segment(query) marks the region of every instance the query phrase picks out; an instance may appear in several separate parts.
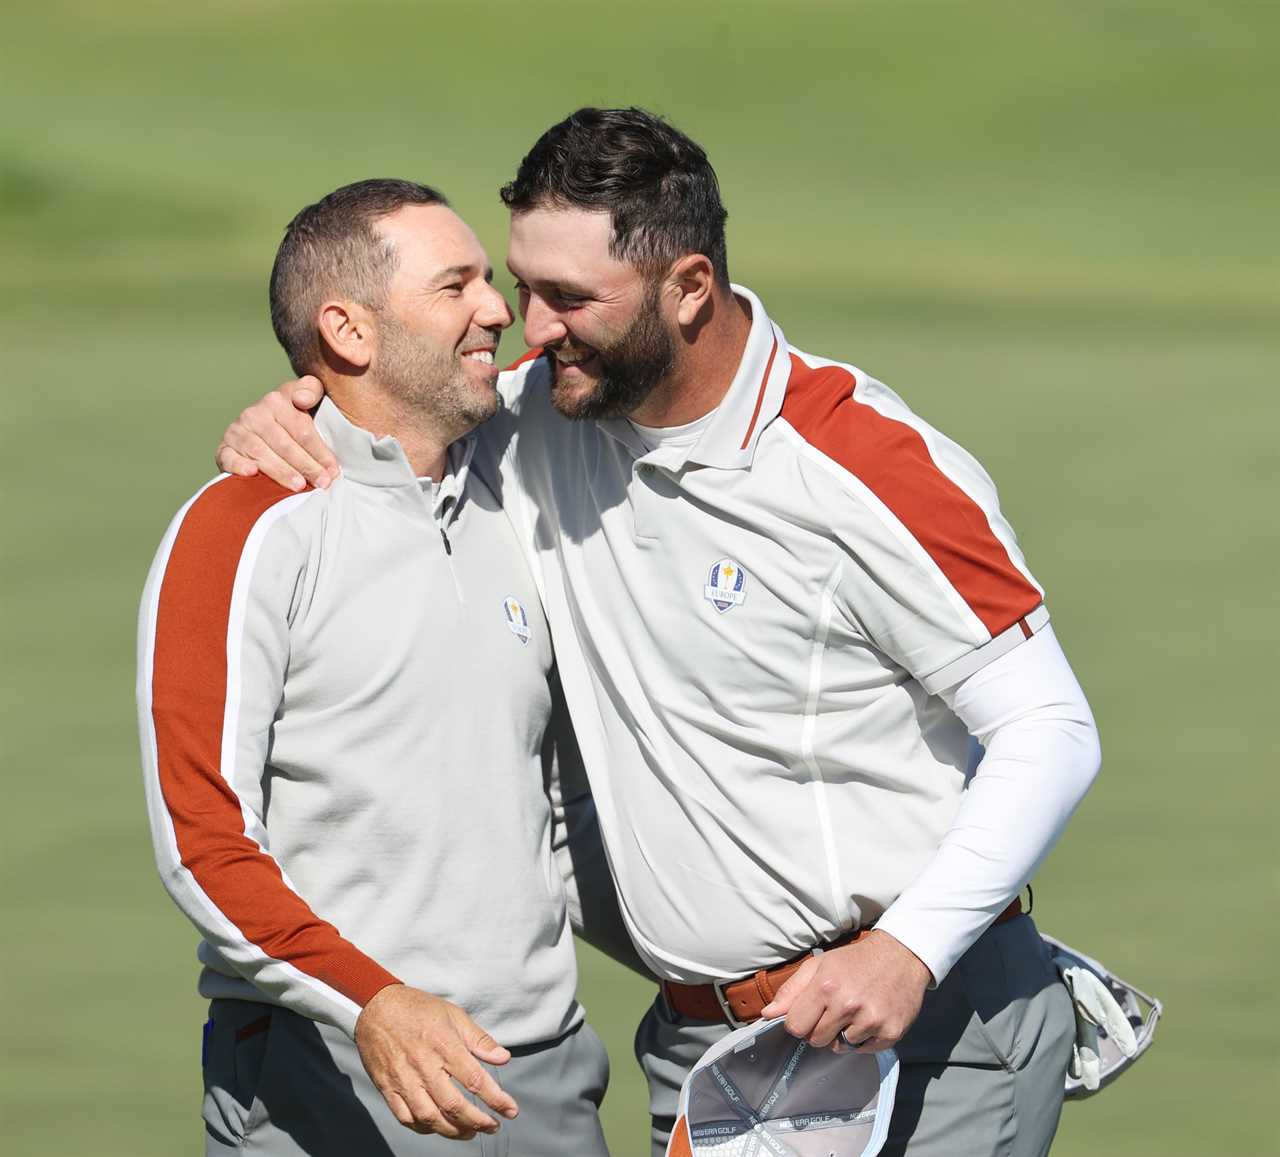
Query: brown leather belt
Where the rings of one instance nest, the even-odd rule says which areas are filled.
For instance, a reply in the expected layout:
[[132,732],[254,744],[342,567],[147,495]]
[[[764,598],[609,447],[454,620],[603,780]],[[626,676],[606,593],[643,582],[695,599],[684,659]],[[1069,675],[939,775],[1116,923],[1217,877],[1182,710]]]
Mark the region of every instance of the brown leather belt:
[[[735,1027],[750,1023],[760,1018],[762,1009],[772,1001],[781,987],[811,955],[854,942],[872,929],[863,928],[781,965],[739,980],[691,985],[667,981],[661,983],[662,992],[671,1010],[682,1017],[707,1021],[720,1021]],[[1016,897],[994,920],[995,925],[1018,917],[1023,911],[1020,898]]]

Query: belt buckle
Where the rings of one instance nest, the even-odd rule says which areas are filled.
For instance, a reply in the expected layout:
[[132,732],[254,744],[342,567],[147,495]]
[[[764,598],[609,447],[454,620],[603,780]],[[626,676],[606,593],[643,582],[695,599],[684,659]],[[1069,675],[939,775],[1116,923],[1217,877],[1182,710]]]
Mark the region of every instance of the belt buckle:
[[712,981],[711,986],[724,1018],[731,1028],[738,1029],[746,1026],[752,1022],[740,1020],[734,1013],[721,986],[737,982],[729,979],[728,981]]

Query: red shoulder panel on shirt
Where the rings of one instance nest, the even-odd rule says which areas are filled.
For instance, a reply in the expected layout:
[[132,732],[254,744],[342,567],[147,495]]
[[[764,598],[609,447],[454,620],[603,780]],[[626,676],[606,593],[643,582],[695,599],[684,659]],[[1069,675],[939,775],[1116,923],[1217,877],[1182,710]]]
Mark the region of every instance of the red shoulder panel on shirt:
[[544,352],[542,347],[538,347],[529,350],[519,358],[504,368],[502,372],[509,372],[528,362],[540,357]]
[[1041,594],[1012,562],[1002,543],[996,538],[981,507],[938,468],[918,431],[855,400],[856,378],[842,367],[811,368],[793,353],[792,368],[781,416],[817,449],[859,478],[912,534],[994,637],[1041,604]]
[[257,521],[272,507],[292,494],[268,479],[261,477],[220,479],[198,496],[186,512],[168,558],[158,599],[151,690],[158,773],[182,862],[208,897],[245,938],[273,958],[286,961],[363,1005],[376,991],[395,980],[319,918],[283,880],[278,865],[246,835],[239,797],[222,776],[222,741],[228,677],[227,654],[233,588],[246,542]]

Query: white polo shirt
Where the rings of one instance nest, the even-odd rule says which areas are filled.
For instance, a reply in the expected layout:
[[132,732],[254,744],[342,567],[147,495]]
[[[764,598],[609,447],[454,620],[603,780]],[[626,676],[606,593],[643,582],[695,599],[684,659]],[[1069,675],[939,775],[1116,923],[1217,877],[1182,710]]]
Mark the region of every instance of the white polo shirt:
[[954,818],[977,752],[964,725],[938,695],[1039,631],[1049,618],[987,475],[971,456],[916,417],[891,390],[858,370],[793,350],[753,293],[735,286],[754,318],[745,353],[724,400],[695,439],[665,439],[652,450],[630,421],[567,422],[549,404],[549,363],[534,356],[501,378],[507,408],[490,428],[516,481],[503,495],[509,514],[526,528],[565,686],[629,931],[651,967],[665,978],[689,982],[742,974],[876,920],[933,857]]

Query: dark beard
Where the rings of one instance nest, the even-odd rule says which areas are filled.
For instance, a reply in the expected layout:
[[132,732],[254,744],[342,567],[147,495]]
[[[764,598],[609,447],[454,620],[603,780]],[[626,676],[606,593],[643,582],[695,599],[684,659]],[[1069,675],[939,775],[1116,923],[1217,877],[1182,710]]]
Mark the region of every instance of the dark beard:
[[600,361],[602,376],[593,393],[578,400],[558,396],[553,385],[552,402],[559,413],[572,420],[604,419],[622,417],[638,408],[674,367],[676,354],[675,342],[661,315],[659,304],[659,285],[651,287],[636,316],[626,331],[608,346],[596,347],[595,351]]

